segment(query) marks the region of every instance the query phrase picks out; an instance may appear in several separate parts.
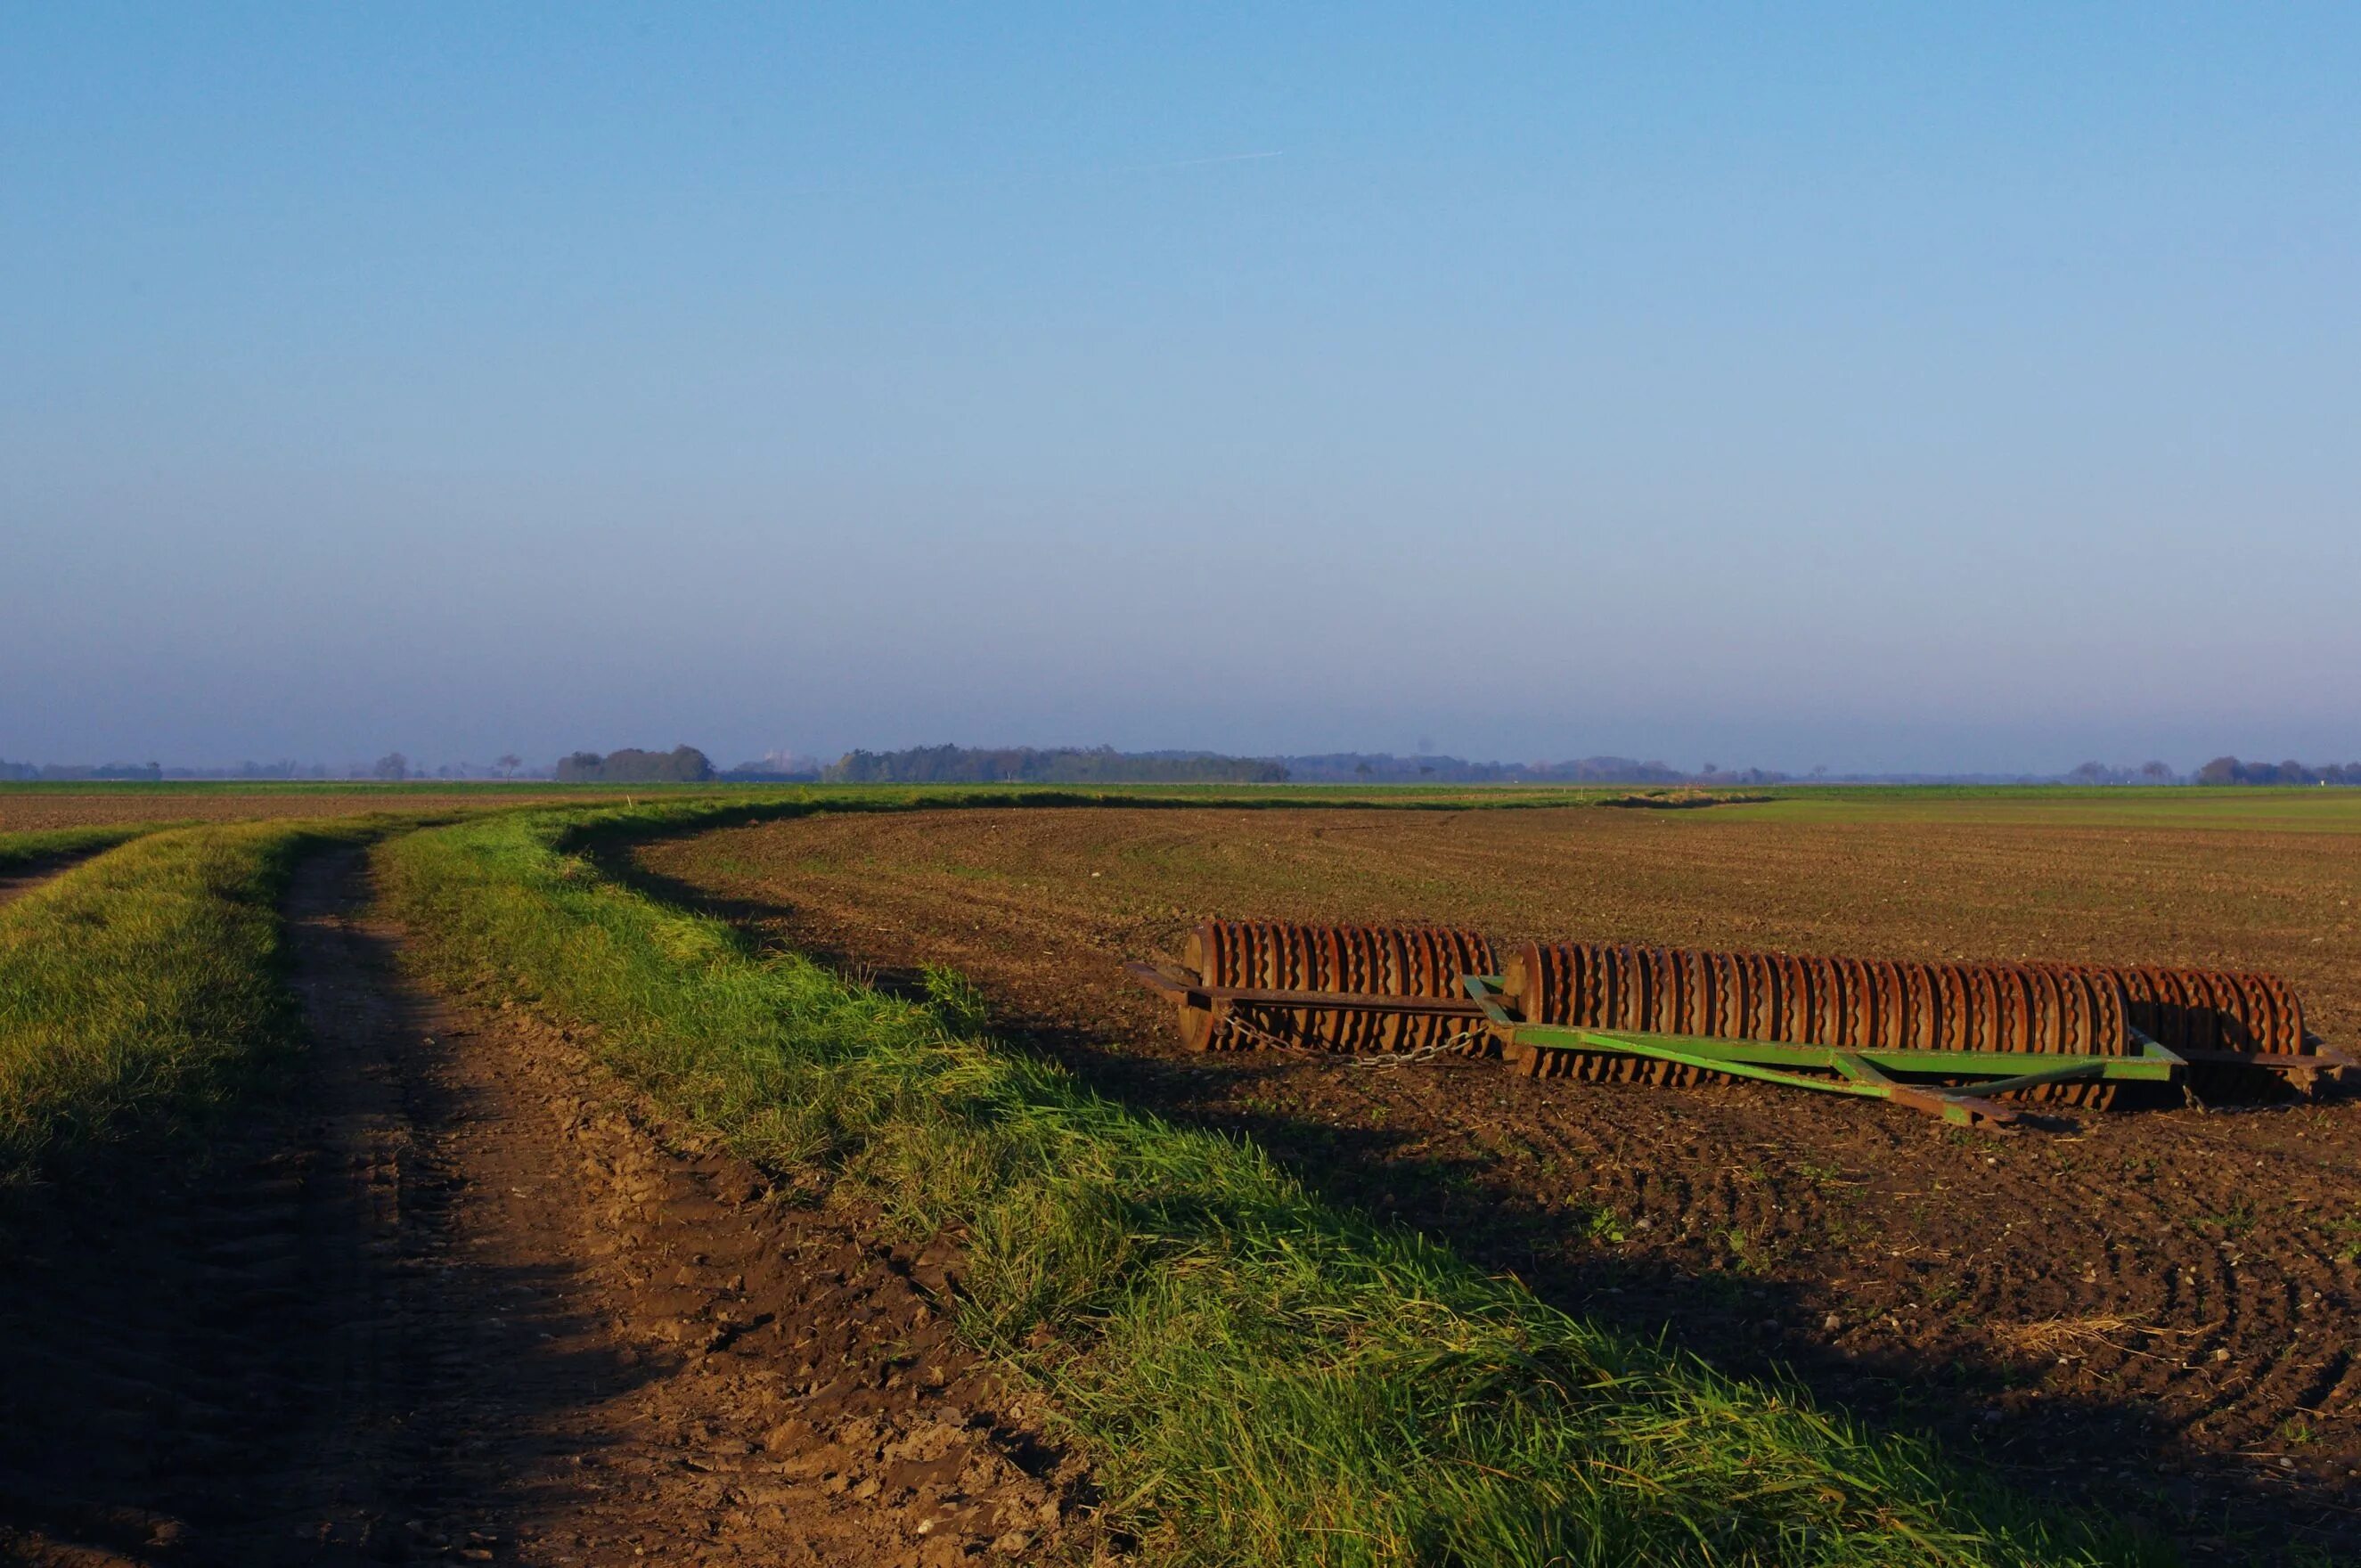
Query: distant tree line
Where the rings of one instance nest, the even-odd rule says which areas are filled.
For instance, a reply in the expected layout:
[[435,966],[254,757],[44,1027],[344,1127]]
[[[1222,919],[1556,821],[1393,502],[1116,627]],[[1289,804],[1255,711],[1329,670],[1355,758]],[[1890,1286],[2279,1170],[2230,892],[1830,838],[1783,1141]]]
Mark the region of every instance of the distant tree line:
[[559,761],[555,774],[560,783],[702,783],[713,780],[717,774],[706,754],[697,748],[682,745],[665,752],[627,748],[601,755],[593,751],[577,751]]
[[[1256,758],[1198,751],[1120,751],[1111,748],[973,748],[947,744],[889,751],[854,750],[822,768],[816,759],[782,751],[719,773],[702,751],[684,744],[667,752],[633,749],[571,753],[551,770],[527,770],[515,753],[502,755],[488,769],[463,762],[427,769],[398,751],[343,770],[348,777],[383,780],[551,777],[566,783],[763,783],[1108,784],[1518,784],[1758,785],[1789,782],[1790,774],[1754,768],[1725,770],[1709,762],[1691,773],[1661,762],[1610,756],[1521,763],[1474,762],[1450,755],[1343,752]],[[2062,783],[2091,785],[2361,785],[2361,763],[2248,762],[2225,754],[2185,776],[2159,760],[2131,766],[2085,762],[2063,776]],[[212,768],[165,767],[158,763],[42,764],[0,761],[0,783],[153,782],[169,779],[319,780],[332,775],[327,766],[288,760]],[[1837,782],[1912,784],[2053,782],[2040,775],[1831,774],[1817,768],[1809,777]]]
[[820,777],[830,783],[865,784],[1015,783],[1041,784],[1182,783],[1266,784],[1286,782],[1290,771],[1278,762],[1197,752],[1122,753],[1108,746],[1093,749],[972,748],[948,745],[885,752],[854,750],[823,770]]
[[2113,766],[2095,762],[2084,762],[2066,775],[2066,782],[2081,784],[2117,784],[2168,785],[2183,782],[2174,770],[2162,762],[2149,761],[2136,768]]
[[950,744],[885,752],[855,750],[820,772],[826,782],[852,784],[1018,783],[1039,784],[1189,783],[1491,784],[1521,783],[1760,784],[1781,782],[1786,775],[1753,769],[1723,772],[1708,762],[1702,773],[1690,773],[1664,763],[1616,757],[1591,757],[1570,762],[1525,763],[1474,762],[1454,756],[1352,752],[1254,758],[1203,751],[1122,752],[1109,746],[1089,749],[972,748]]
[[[434,779],[459,781],[490,778],[513,779],[523,765],[522,759],[512,753],[502,754],[488,770],[467,762],[437,765],[430,773],[423,763],[413,764],[405,754],[398,751],[387,753],[365,768],[356,765],[348,775],[357,778],[365,776],[386,782]],[[240,776],[283,776],[275,773]],[[550,776],[546,772],[538,776]]]
[[2191,775],[2182,776],[2163,762],[2150,761],[2136,768],[2114,766],[2094,762],[2083,762],[2065,776],[2065,782],[2080,784],[2195,785],[2361,785],[2361,762],[2316,766],[2291,760],[2275,763],[2247,763],[2234,756],[2221,756],[2208,762]]
[[[1050,784],[1180,783],[1685,784],[1726,787],[1775,784],[1791,781],[1788,773],[1757,768],[1724,769],[1709,762],[1693,773],[1664,762],[1614,756],[1521,763],[1474,762],[1451,755],[1345,752],[1250,758],[1202,751],[1121,752],[1108,746],[1091,749],[976,748],[946,745],[885,752],[851,751],[818,774],[830,783],[1026,783]],[[2361,784],[2361,763],[2314,766],[2300,762],[2250,763],[2223,756],[2186,776],[2161,761],[2120,766],[2088,761],[2064,775],[2063,782],[2080,784],[2146,785],[2209,784]],[[1845,775],[1843,782],[1956,783],[1949,775]],[[769,777],[749,767],[726,776]],[[2048,782],[2037,774],[2015,782]]]
[[1613,756],[1595,756],[1568,761],[1517,763],[1470,761],[1455,756],[1428,754],[1402,757],[1389,753],[1344,752],[1276,758],[1297,782],[1467,784],[1539,783],[1645,784],[1699,784],[1735,785],[1783,783],[1786,774],[1752,768],[1726,772],[1709,762],[1694,773],[1664,762]]
[[2246,763],[2233,756],[2222,756],[2205,763],[2193,778],[2198,784],[2361,785],[2361,762],[2313,766],[2291,760],[2275,763]]
[[141,764],[116,762],[96,765],[71,765],[15,763],[0,761],[0,782],[90,782],[94,781],[159,782],[165,774],[160,763],[151,762]]
[[319,763],[307,764],[292,760],[282,760],[267,763],[246,761],[225,772],[226,776],[242,780],[270,780],[326,779],[326,765]]
[[767,753],[762,758],[739,763],[719,773],[717,777],[724,783],[796,783],[817,782],[822,775],[822,765],[818,759],[782,750]]

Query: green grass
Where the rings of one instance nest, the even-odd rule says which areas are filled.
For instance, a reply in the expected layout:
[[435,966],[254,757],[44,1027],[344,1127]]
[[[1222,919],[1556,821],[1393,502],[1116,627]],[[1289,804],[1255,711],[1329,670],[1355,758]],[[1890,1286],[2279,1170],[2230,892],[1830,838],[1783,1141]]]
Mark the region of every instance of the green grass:
[[0,798],[64,795],[153,798],[164,806],[173,797],[360,796],[399,812],[406,796],[479,796],[487,806],[567,803],[595,808],[614,803],[710,803],[766,814],[796,807],[849,811],[962,806],[1194,806],[1274,809],[1361,807],[1435,811],[1596,806],[1663,792],[1730,796],[1701,816],[1721,821],[1765,817],[1795,822],[1925,820],[1963,824],[2361,833],[2361,788],[2276,786],[1882,785],[1795,784],[1729,789],[1598,784],[1175,784],[1037,785],[993,784],[555,784],[545,780],[280,781],[277,780],[0,782]]
[[0,876],[111,848],[155,830],[155,824],[122,824],[0,834]]
[[2361,833],[2361,788],[2246,786],[2202,787],[1927,786],[1778,787],[1763,790],[1768,801],[1717,806],[1709,815],[1716,820],[1774,820],[1789,822],[1936,822],[1961,826],[2036,826],[2171,830],[2201,829],[2274,832]]
[[1250,1143],[1179,1128],[1092,1094],[1063,1071],[980,1037],[976,997],[951,975],[935,975],[928,1005],[888,999],[796,956],[758,957],[728,927],[652,900],[605,877],[585,849],[601,835],[643,834],[745,815],[681,804],[629,810],[521,814],[394,839],[379,847],[380,871],[430,969],[447,983],[495,987],[591,1029],[608,1065],[772,1170],[876,1204],[901,1237],[950,1234],[965,1247],[961,1332],[1040,1385],[1093,1461],[1112,1513],[1163,1559],[1204,1563],[1437,1564],[1818,1564],[2134,1562],[2139,1554],[2109,1528],[2026,1504],[1917,1442],[1870,1435],[1784,1388],[1738,1380],[1556,1310],[1421,1237],[1318,1202]]
[[63,1154],[139,1128],[200,1121],[293,1037],[293,1008],[275,972],[281,934],[275,901],[295,855],[326,839],[359,831],[347,825],[247,824],[155,832],[91,861],[0,910],[0,1189],[50,1174]]

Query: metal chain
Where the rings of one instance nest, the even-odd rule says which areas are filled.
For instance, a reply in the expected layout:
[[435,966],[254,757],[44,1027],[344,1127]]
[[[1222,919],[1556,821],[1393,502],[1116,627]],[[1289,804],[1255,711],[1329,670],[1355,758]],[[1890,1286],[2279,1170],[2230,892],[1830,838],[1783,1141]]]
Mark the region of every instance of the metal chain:
[[1469,1054],[1468,1047],[1481,1044],[1485,1037],[1477,1032],[1463,1030],[1431,1044],[1408,1052],[1373,1054],[1348,1058],[1345,1065],[1356,1069],[1391,1070],[1436,1059],[1444,1056],[1461,1057]]
[[1277,1034],[1247,1020],[1243,1014],[1234,1010],[1224,1021],[1234,1032],[1265,1048],[1290,1053],[1363,1070],[1381,1069],[1390,1070],[1431,1061],[1443,1057],[1466,1055],[1469,1047],[1482,1044],[1485,1037],[1479,1031],[1463,1030],[1428,1045],[1407,1052],[1356,1053],[1323,1050]]

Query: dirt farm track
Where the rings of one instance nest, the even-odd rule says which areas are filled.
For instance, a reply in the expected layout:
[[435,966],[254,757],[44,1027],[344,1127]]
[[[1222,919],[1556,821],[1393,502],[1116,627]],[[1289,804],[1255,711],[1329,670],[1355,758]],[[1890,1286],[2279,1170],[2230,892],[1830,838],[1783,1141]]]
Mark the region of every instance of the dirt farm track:
[[1079,1472],[930,1307],[942,1260],[882,1246],[861,1216],[768,1203],[759,1172],[650,1117],[644,1103],[590,1069],[573,1036],[522,1014],[432,992],[402,970],[403,929],[374,912],[364,856],[345,847],[312,857],[288,889],[289,976],[312,1042],[291,1080],[217,1129],[198,1162],[181,1150],[124,1145],[0,1212],[0,1563],[39,1568],[267,1568],[278,1564],[512,1562],[608,1568],[646,1562],[927,1566],[1039,1550],[1090,1555],[1070,1518]]
[[811,817],[641,846],[630,868],[645,884],[892,983],[928,962],[955,966],[985,990],[1004,1031],[1057,1053],[1112,1094],[1256,1136],[1330,1196],[1429,1229],[1552,1299],[1749,1373],[1781,1369],[1870,1422],[1927,1430],[2065,1497],[2092,1497],[2158,1525],[2195,1555],[2274,1537],[2340,1556],[2361,1549],[2361,1100],[2118,1111],[2042,1131],[1970,1134],[1893,1108],[1740,1084],[1680,1090],[1521,1080],[1480,1062],[1396,1066],[1278,1053],[1197,1056],[1180,1051],[1164,1005],[1123,980],[1122,959],[1172,955],[1197,917],[1451,922],[1502,938],[1554,937],[1913,959],[2042,958],[2269,968],[2295,984],[2313,1031],[2349,1051],[2361,1033],[2361,817],[2347,802],[2273,796],[2250,807],[2161,791],[2146,800],[1787,801],[1686,811],[1013,810]]

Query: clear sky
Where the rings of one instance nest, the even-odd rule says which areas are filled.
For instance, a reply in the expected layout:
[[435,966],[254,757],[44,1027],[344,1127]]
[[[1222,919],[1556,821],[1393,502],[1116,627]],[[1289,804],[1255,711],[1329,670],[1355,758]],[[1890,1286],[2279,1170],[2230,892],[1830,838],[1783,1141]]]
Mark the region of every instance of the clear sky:
[[0,4],[0,757],[42,761],[551,757],[578,747],[702,745],[718,758],[942,741],[1279,751],[1435,749],[1519,760],[1612,752],[1734,766],[2057,770],[2083,758],[2361,757],[2361,6],[2321,5],[760,6],[55,5]]

